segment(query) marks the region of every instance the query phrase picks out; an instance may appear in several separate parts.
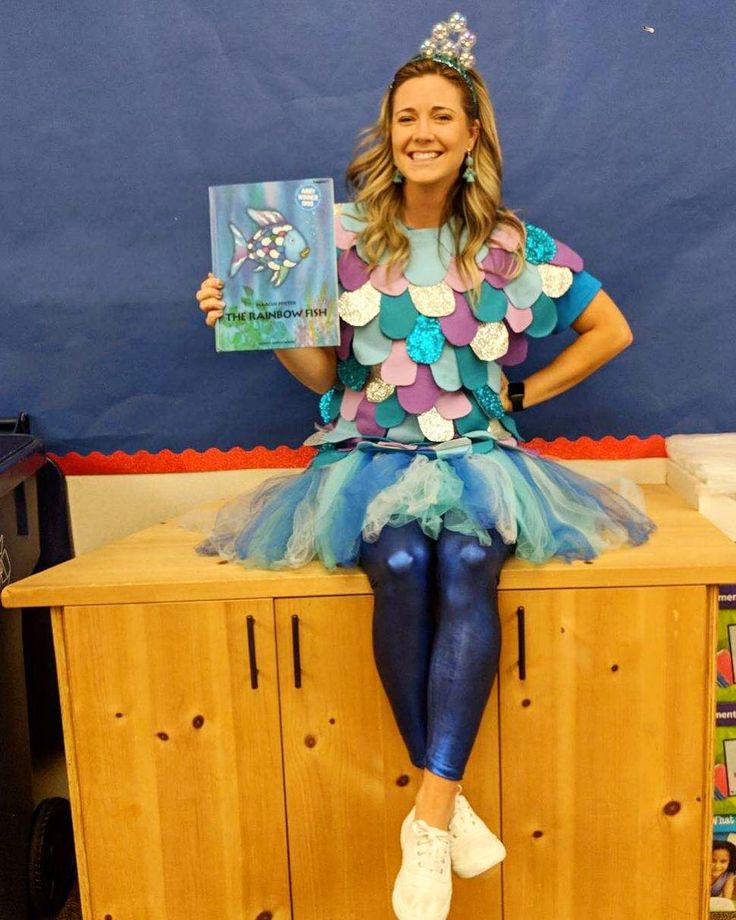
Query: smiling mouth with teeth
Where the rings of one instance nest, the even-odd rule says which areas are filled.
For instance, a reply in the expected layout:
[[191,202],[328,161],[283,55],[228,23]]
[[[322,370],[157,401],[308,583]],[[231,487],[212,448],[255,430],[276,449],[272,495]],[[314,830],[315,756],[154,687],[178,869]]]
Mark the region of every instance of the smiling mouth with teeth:
[[414,152],[409,154],[410,158],[414,160],[424,160],[435,159],[442,155],[438,152]]

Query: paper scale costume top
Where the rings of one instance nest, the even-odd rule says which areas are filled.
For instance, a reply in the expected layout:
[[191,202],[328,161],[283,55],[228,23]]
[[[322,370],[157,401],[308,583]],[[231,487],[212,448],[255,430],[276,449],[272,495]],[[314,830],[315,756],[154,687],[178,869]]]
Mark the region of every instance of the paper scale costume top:
[[542,337],[573,323],[602,285],[584,270],[582,258],[543,230],[528,224],[523,271],[511,281],[519,243],[515,229],[497,228],[475,259],[482,278],[479,304],[472,310],[452,259],[453,242],[448,228],[436,229],[404,229],[410,239],[410,258],[402,276],[388,276],[382,264],[371,270],[361,252],[359,211],[353,204],[341,206],[335,217],[342,335],[338,351],[338,383],[320,398],[322,424],[306,442],[320,450],[302,474],[274,477],[222,507],[209,538],[197,549],[254,567],[300,566],[317,557],[330,569],[358,564],[362,540],[376,540],[385,526],[398,527],[415,521],[424,533],[436,539],[443,528],[471,535],[487,546],[496,532],[519,556],[539,563],[556,555],[569,559],[592,559],[605,549],[646,540],[654,525],[642,511],[602,484],[516,445],[515,421],[503,411],[499,396],[502,366],[520,363],[526,355],[527,337]]
[[413,230],[402,226],[410,240],[410,258],[401,277],[395,271],[389,278],[383,264],[371,270],[364,257],[358,233],[366,226],[355,203],[336,206],[335,227],[340,288],[341,343],[338,347],[338,384],[320,398],[322,427],[304,443],[320,448],[314,464],[319,466],[340,460],[354,446],[427,452],[437,456],[460,453],[487,453],[497,444],[514,446],[519,436],[513,418],[503,410],[500,397],[502,367],[519,364],[526,358],[528,337],[542,337],[570,325],[601,287],[601,282],[584,271],[580,255],[538,227],[528,224],[524,268],[512,281],[520,240],[514,228],[499,225],[476,256],[481,297],[474,310],[465,296],[469,286],[458,276],[453,257],[454,245],[450,227]]

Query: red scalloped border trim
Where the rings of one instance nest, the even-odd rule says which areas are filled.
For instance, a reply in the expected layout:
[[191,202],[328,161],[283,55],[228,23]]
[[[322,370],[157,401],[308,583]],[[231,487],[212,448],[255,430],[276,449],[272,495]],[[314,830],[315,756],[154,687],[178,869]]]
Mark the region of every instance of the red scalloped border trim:
[[59,464],[66,475],[74,475],[193,472],[270,468],[304,468],[315,454],[315,449],[302,447],[295,449],[283,446],[271,450],[260,446],[250,450],[235,448],[225,451],[215,448],[210,448],[201,452],[190,448],[178,453],[166,449],[154,454],[147,451],[139,451],[131,455],[118,450],[110,455],[94,452],[87,455],[71,452],[62,456],[49,455]]
[[588,459],[637,459],[667,456],[664,436],[654,435],[642,439],[632,434],[620,440],[610,435],[597,440],[584,436],[572,441],[563,437],[550,441],[534,438],[523,445],[552,458],[577,460]]
[[[49,454],[60,466],[66,475],[97,475],[190,472],[278,468],[304,468],[315,454],[314,449],[303,447],[294,449],[284,446],[272,449],[259,446],[250,450],[235,448],[225,451],[215,448],[199,451],[188,449],[178,453],[165,449],[155,454],[143,450],[130,455],[120,451],[107,455],[95,451],[85,456],[75,452],[62,455]],[[625,459],[666,457],[664,436],[654,435],[643,439],[631,435],[619,440],[610,435],[596,441],[586,436],[573,441],[560,437],[552,441],[537,439],[525,442],[524,446],[550,457],[561,459]]]

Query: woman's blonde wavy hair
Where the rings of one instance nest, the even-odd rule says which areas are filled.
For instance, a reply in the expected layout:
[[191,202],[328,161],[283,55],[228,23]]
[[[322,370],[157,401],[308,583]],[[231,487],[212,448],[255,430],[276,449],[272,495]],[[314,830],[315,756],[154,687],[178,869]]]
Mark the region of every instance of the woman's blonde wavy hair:
[[[378,119],[360,133],[354,157],[346,170],[346,181],[352,199],[364,208],[366,227],[361,233],[362,248],[371,265],[376,266],[384,255],[388,254],[387,265],[404,269],[409,257],[409,240],[398,225],[402,202],[402,185],[395,183],[391,136],[394,94],[400,85],[411,78],[438,73],[461,90],[464,111],[470,123],[476,117],[481,125],[473,150],[475,183],[465,183],[460,174],[451,194],[447,197],[440,224],[451,222],[457,268],[466,283],[472,279],[476,256],[496,225],[505,225],[517,230],[521,240],[514,270],[509,279],[515,278],[522,271],[526,237],[524,225],[517,215],[502,205],[502,157],[493,107],[484,81],[474,69],[467,72],[475,88],[478,105],[476,116],[470,90],[461,75],[452,68],[431,59],[416,59],[408,62],[399,69],[382,99]],[[479,286],[470,292],[472,302],[477,303]],[[467,228],[466,244],[461,248],[462,228]]]

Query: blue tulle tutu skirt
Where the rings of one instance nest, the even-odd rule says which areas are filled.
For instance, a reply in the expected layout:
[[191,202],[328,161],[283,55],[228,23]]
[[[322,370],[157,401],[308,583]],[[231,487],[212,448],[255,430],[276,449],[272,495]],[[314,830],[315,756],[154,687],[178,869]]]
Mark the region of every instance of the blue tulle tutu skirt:
[[272,477],[256,489],[227,503],[218,513],[213,532],[198,548],[199,553],[216,555],[256,568],[298,567],[318,557],[328,569],[358,564],[362,540],[375,541],[384,527],[398,527],[416,520],[427,535],[435,539],[443,528],[471,535],[487,546],[491,541],[490,531],[496,530],[520,557],[541,563],[556,555],[567,560],[590,560],[606,549],[643,543],[656,527],[643,510],[607,486],[520,447],[499,447],[487,453],[440,457],[432,452],[370,449],[354,449],[336,463],[309,466],[302,474]]

